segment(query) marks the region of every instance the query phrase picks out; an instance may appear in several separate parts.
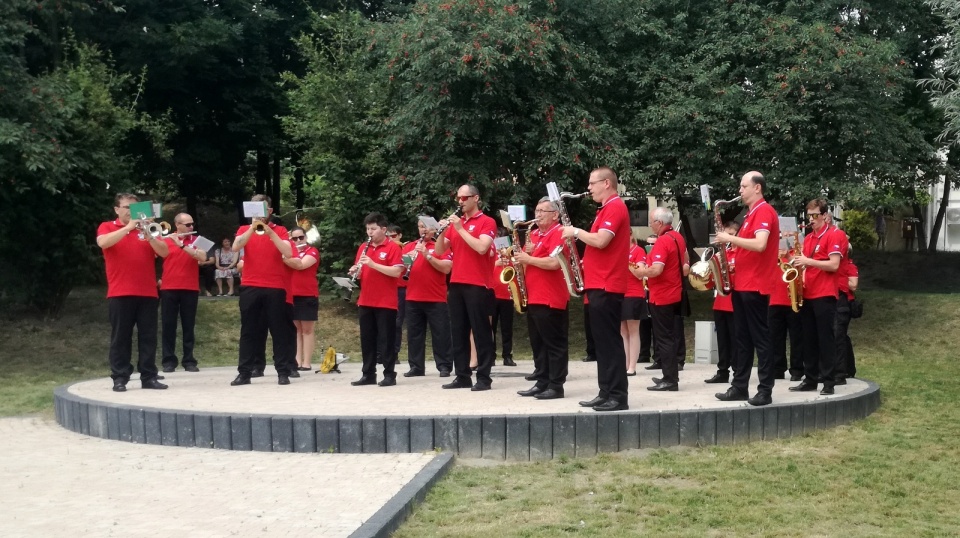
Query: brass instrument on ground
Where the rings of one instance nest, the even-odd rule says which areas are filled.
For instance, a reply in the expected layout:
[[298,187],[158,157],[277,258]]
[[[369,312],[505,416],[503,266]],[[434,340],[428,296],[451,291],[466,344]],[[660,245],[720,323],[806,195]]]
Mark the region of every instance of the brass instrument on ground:
[[[731,281],[731,272],[726,253],[726,246],[715,242],[713,247],[708,247],[701,255],[701,260],[691,266],[688,280],[695,289],[702,291],[715,289],[720,296],[727,296],[732,290]],[[715,232],[718,233],[723,230],[723,222],[721,214],[721,208],[739,201],[742,196],[738,196],[730,200],[719,200],[714,203]]]
[[[563,246],[558,246],[549,256],[557,259],[569,292],[571,296],[578,297],[584,292],[585,286],[581,261],[574,240],[569,239],[563,240],[569,252],[569,258],[563,254]],[[562,226],[572,226],[563,199],[576,199],[581,198],[589,194],[588,192],[577,194],[566,192],[559,192],[555,182],[549,182],[547,186],[548,196],[551,201],[557,204]]]
[[536,218],[528,221],[514,221],[511,226],[512,232],[513,246],[502,249],[498,252],[504,264],[500,274],[500,282],[508,286],[515,310],[519,313],[525,313],[527,309],[527,303],[528,297],[523,265],[517,262],[514,256],[516,249],[520,249],[520,227],[524,228],[529,232],[530,227],[536,223]]
[[788,293],[791,303],[791,307],[794,312],[799,312],[803,304],[803,269],[794,268],[789,261],[796,256],[799,246],[799,232],[787,232],[781,234],[784,238],[792,236],[794,240],[793,246],[788,249],[786,256],[780,260],[779,265],[782,272],[782,281],[788,285]]

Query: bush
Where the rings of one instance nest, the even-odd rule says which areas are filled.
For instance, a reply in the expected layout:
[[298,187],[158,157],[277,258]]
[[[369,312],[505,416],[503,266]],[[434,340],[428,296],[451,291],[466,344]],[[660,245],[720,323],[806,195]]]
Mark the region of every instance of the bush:
[[870,213],[863,211],[850,209],[843,212],[843,228],[849,237],[854,250],[865,250],[874,248],[877,243],[877,235],[874,230],[874,220]]

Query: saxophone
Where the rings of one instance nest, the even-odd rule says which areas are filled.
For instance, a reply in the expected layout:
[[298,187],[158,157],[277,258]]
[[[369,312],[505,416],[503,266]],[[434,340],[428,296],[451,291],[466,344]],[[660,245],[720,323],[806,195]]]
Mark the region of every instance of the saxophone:
[[[585,284],[582,268],[582,264],[574,240],[568,239],[564,241],[569,253],[569,258],[563,254],[563,245],[559,246],[550,254],[551,258],[557,259],[569,292],[571,296],[578,297],[584,292]],[[577,194],[566,192],[559,192],[555,183],[547,183],[548,196],[551,201],[557,204],[562,226],[573,226],[562,199],[578,199],[590,194],[586,192]]]
[[[692,265],[688,279],[694,288],[701,291],[715,289],[720,296],[727,296],[732,290],[731,279],[731,272],[727,258],[725,245],[716,244],[712,247],[708,247],[702,254],[700,261]],[[715,229],[717,233],[723,230],[723,223],[721,213],[721,208],[739,201],[741,197],[739,196],[730,200],[718,200],[714,205]]]
[[536,223],[536,219],[526,221],[517,221],[512,224],[512,232],[513,246],[499,250],[500,259],[505,264],[500,274],[500,282],[507,285],[516,311],[521,314],[526,312],[528,296],[523,266],[517,262],[514,256],[515,250],[520,248],[520,228],[524,227],[529,232],[530,227]]
[[793,246],[787,250],[786,257],[780,259],[779,266],[782,272],[782,281],[788,285],[788,293],[791,303],[791,307],[794,312],[799,312],[803,304],[803,271],[794,267],[789,263],[792,258],[796,256],[799,245],[799,232],[788,232],[782,234],[782,237],[788,237],[792,236],[794,240]]

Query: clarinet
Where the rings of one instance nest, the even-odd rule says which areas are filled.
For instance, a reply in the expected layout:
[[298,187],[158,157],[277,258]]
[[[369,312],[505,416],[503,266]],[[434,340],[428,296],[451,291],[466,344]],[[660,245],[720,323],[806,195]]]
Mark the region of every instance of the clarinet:
[[[406,270],[401,278],[406,281],[410,279],[410,273],[413,264],[418,256],[415,249],[412,251],[413,253],[412,258],[410,266],[406,267]],[[417,242],[418,245],[422,243],[425,237],[421,235]]]
[[[442,226],[438,229],[435,237],[439,240],[439,239],[447,228],[452,224],[448,221],[447,223]],[[456,216],[461,217],[463,216],[463,210],[462,206],[458,206],[458,207],[454,213]]]
[[[351,278],[351,283],[356,283],[362,269],[362,264],[358,263],[358,267],[356,272]],[[365,256],[372,242],[372,237],[369,237],[361,253],[360,257]]]

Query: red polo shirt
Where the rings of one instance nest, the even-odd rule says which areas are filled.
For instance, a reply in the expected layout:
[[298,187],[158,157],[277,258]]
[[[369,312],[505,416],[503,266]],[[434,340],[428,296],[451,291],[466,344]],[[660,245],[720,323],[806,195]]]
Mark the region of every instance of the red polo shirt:
[[[366,264],[362,266],[360,275],[361,291],[357,305],[362,306],[398,310],[397,282],[400,277],[391,277],[379,272]],[[400,247],[387,238],[383,243],[378,246],[371,243],[366,253],[373,263],[382,265],[403,267]],[[366,246],[366,243],[359,245],[355,259],[356,264]]]
[[770,293],[769,306],[791,306],[788,284],[782,281],[783,272],[778,265],[774,273],[775,283]]
[[[646,294],[646,290],[644,289],[643,280],[635,277],[631,272],[629,275],[626,297],[641,298],[645,298]],[[628,259],[628,264],[636,264],[645,263],[647,253],[643,249],[636,245],[631,244]]]
[[848,299],[852,301],[855,299],[855,294],[850,289],[848,283],[848,278],[853,277],[859,277],[857,266],[850,259],[846,257],[843,259],[848,261],[844,266],[842,263],[841,267],[844,268],[844,274],[839,275],[839,283],[838,287],[840,292],[846,294]]
[[492,260],[493,265],[492,269],[493,269],[491,282],[493,287],[494,295],[497,300],[512,300],[508,286],[500,281],[500,276],[505,266],[495,264],[499,257],[493,257]]
[[[112,246],[102,250],[104,255],[106,274],[108,286],[107,298],[126,296],[158,297],[156,282],[155,260],[156,254],[147,241],[141,241],[138,237],[138,231],[134,230],[127,233],[125,237]],[[97,232],[97,237],[117,231],[124,227],[118,219],[111,222],[104,222],[99,225]]]
[[[291,303],[292,297],[289,287],[290,276],[289,269],[283,262],[282,255],[266,234],[260,235],[253,233],[243,248],[243,258],[244,264],[241,276],[241,282],[243,286],[277,289],[286,289]],[[267,225],[283,240],[288,241],[288,233],[286,228],[271,222]],[[238,237],[245,233],[250,226],[245,224],[237,230],[236,235]]]
[[[406,301],[433,302],[431,303],[447,302],[447,288],[446,275],[433,267],[424,255],[419,255],[414,261],[410,271],[406,295]],[[435,257],[435,241],[425,241],[425,248],[430,255]],[[444,255],[437,257],[442,260],[453,260],[452,252],[447,251]]]
[[[728,312],[733,312],[732,293],[725,296],[715,293],[715,298],[713,306],[713,310]],[[735,264],[735,255],[736,249],[727,247],[726,252],[727,261],[731,283],[731,290],[735,287],[733,283],[736,274],[734,270]]]
[[[556,309],[566,309],[570,297],[562,272],[559,268],[555,270],[546,270],[530,265],[524,267],[528,294],[528,304],[544,305]],[[534,246],[530,256],[541,258],[546,258],[559,246],[564,246],[564,253],[567,254],[567,250],[561,236],[561,226],[558,222],[551,228],[542,232],[538,229],[531,232],[527,238]]]
[[767,231],[767,244],[764,252],[756,252],[741,248],[736,249],[737,268],[736,291],[757,292],[768,296],[773,290],[775,283],[773,278],[774,273],[769,269],[777,264],[777,258],[779,242],[779,222],[777,213],[766,201],[761,199],[748,212],[737,235],[742,238],[753,239],[762,231]]
[[[804,256],[819,261],[827,261],[833,253],[843,256],[848,249],[848,244],[845,233],[831,225],[824,225],[820,232],[812,231],[804,238],[803,251]],[[832,297],[837,298],[839,294],[839,287],[837,282],[840,266],[836,272],[828,272],[812,267],[807,267],[804,272],[804,299],[813,299],[825,297]],[[844,262],[841,258],[841,267]]]
[[182,241],[187,249],[182,249],[169,237],[163,240],[168,245],[169,255],[163,259],[163,268],[161,290],[182,290],[199,292],[199,265],[196,259],[191,256],[189,246],[195,241],[195,236],[183,236]]
[[686,248],[685,241],[682,236],[669,226],[665,226],[646,259],[646,265],[651,267],[656,264],[664,265],[663,270],[659,276],[647,279],[650,293],[650,303],[656,305],[667,305],[681,302],[682,286],[682,258]]
[[[483,253],[479,253],[466,244],[458,231],[451,225],[444,233],[449,242],[449,250],[455,255],[449,282],[474,285],[490,288],[494,287],[493,272],[490,267],[495,262],[495,257],[491,255],[492,249]],[[477,212],[474,216],[462,218],[463,229],[471,236],[478,237],[485,235],[491,238],[496,237],[496,225],[494,220],[481,212]]]
[[295,296],[308,297],[319,297],[319,291],[318,282],[316,277],[320,263],[320,257],[318,249],[308,245],[305,249],[299,250],[294,246],[293,248],[294,256],[302,260],[306,256],[311,256],[318,261],[306,269],[302,270],[291,269],[292,294]]
[[594,233],[606,230],[602,233],[614,233],[613,238],[604,250],[587,245],[583,257],[583,270],[586,289],[601,289],[611,293],[626,294],[628,279],[633,278],[623,260],[628,257],[630,244],[630,227],[628,210],[619,196],[612,196],[599,209],[589,232]]

